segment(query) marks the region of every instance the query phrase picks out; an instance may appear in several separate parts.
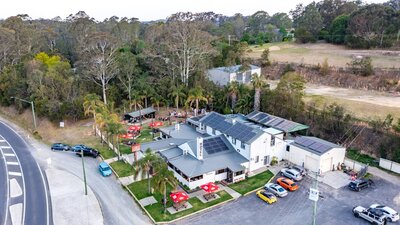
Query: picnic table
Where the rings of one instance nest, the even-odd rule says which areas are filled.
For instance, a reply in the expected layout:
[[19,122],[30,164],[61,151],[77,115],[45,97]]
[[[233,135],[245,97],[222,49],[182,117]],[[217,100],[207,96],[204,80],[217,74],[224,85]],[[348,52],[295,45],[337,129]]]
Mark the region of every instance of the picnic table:
[[206,193],[208,194],[204,194],[203,197],[208,201],[211,199],[217,198],[216,197],[215,193]]
[[175,203],[173,204],[173,208],[177,211],[179,211],[179,209],[186,208],[187,208],[187,205],[185,201],[183,202]]

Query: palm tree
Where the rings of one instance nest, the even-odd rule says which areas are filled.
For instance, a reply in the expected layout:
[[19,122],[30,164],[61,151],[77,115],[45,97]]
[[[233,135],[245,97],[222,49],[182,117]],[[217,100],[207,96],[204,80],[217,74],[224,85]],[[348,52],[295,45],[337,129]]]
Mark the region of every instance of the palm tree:
[[236,107],[236,112],[244,114],[249,114],[252,108],[252,104],[253,100],[251,94],[246,94],[242,96],[241,97],[237,102]]
[[261,76],[256,73],[255,73],[253,74],[252,75],[252,79],[251,81],[255,91],[254,98],[254,109],[255,111],[259,111],[260,109],[260,105],[261,97],[260,92],[261,94],[261,89],[265,87],[266,86],[266,82],[265,81]]
[[130,105],[131,106],[129,107],[134,106],[134,110],[137,111],[138,106],[140,108],[142,108],[142,99],[139,93],[140,92],[135,91],[133,92],[132,93],[132,101]]
[[162,103],[164,101],[163,97],[157,94],[151,97],[151,99],[152,103],[156,105],[157,105],[157,111],[159,111],[160,103]]
[[[111,141],[113,146],[113,150],[118,156],[119,157],[120,155],[119,146],[118,135],[124,132],[123,127],[123,126],[119,121],[119,117],[117,114],[113,113],[112,114],[108,114],[108,117],[106,123],[106,129],[107,133],[111,136]],[[117,144],[118,146],[114,146]]]
[[141,178],[143,179],[147,178],[148,182],[148,193],[151,193],[150,186],[150,170],[156,168],[164,162],[161,157],[155,154],[149,149],[147,149],[144,155],[144,157],[139,160],[134,162],[134,176],[135,180],[141,173]]
[[205,101],[207,104],[208,102],[207,98],[203,96],[203,89],[201,87],[197,86],[197,87],[190,89],[189,93],[188,94],[188,98],[186,102],[186,103],[190,103],[190,107],[194,102],[196,103],[196,107],[195,116],[197,116],[197,114],[199,106],[199,102],[201,101]]
[[180,85],[181,86],[174,86],[171,88],[171,92],[168,95],[168,97],[171,97],[174,101],[176,108],[177,112],[179,109],[179,104],[180,100],[186,97],[186,94],[184,92],[184,86]]
[[93,116],[94,123],[93,124],[93,129],[96,136],[96,129],[95,131],[96,121],[95,123],[96,118],[96,114],[100,112],[104,107],[104,103],[101,101],[99,96],[95,94],[91,93],[93,94],[87,94],[84,98],[83,106],[84,110],[84,114],[87,115],[92,114]]
[[228,93],[231,99],[231,109],[233,110],[235,107],[239,91],[239,83],[236,81],[232,81],[234,82],[230,82],[228,86]]
[[145,108],[149,107],[148,106],[148,98],[152,96],[152,89],[151,91],[150,87],[145,87],[141,92],[141,99],[144,100]]
[[159,169],[156,174],[153,178],[155,188],[159,193],[163,194],[164,198],[163,205],[164,203],[164,213],[166,210],[166,197],[167,185],[170,185],[175,190],[178,184],[178,182],[174,175],[174,173],[168,169],[167,165],[164,162],[161,167]]

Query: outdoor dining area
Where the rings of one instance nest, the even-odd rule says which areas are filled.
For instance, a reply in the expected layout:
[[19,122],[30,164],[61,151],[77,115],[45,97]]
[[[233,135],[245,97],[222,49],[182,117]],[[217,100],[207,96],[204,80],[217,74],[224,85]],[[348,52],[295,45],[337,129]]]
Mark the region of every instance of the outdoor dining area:
[[182,191],[175,191],[177,192],[172,192],[170,195],[170,197],[173,202],[173,203],[172,207],[167,208],[167,211],[172,214],[174,214],[180,211],[182,211],[186,209],[192,208],[192,205],[188,202],[186,201],[190,198],[189,197],[186,192]]
[[207,203],[208,202],[219,198],[219,196],[214,192],[217,192],[219,189],[218,185],[212,182],[211,182],[204,184],[199,187],[205,192],[205,194],[197,196],[199,200],[203,202],[203,203]]

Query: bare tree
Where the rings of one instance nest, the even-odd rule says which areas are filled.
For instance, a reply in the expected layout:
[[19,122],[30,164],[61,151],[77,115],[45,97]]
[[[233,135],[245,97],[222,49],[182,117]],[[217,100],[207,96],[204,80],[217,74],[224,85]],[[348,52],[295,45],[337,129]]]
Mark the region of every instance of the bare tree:
[[86,40],[86,44],[83,50],[83,54],[80,61],[80,66],[83,70],[83,73],[87,75],[87,77],[102,87],[103,99],[104,103],[107,104],[107,100],[106,93],[108,84],[111,79],[115,77],[117,73],[116,52],[118,48],[118,45],[114,37],[113,37],[107,33],[92,33]]

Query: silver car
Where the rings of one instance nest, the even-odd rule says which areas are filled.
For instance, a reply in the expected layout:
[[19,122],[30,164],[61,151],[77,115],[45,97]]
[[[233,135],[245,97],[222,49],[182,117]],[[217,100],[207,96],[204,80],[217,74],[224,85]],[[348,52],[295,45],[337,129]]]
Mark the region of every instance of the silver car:
[[301,181],[303,177],[302,176],[298,171],[294,169],[285,168],[281,170],[281,174],[286,177],[295,181]]
[[288,193],[284,188],[277,184],[273,183],[269,183],[265,184],[264,188],[279,197],[283,197],[287,196]]
[[295,165],[290,168],[293,169],[297,171],[304,177],[306,175],[306,171],[305,168],[304,168],[301,166]]
[[387,206],[382,205],[378,204],[374,204],[369,207],[370,209],[374,209],[378,210],[383,213],[383,214],[387,216],[387,220],[390,222],[396,222],[400,219],[399,214],[398,212],[397,212],[393,209]]

